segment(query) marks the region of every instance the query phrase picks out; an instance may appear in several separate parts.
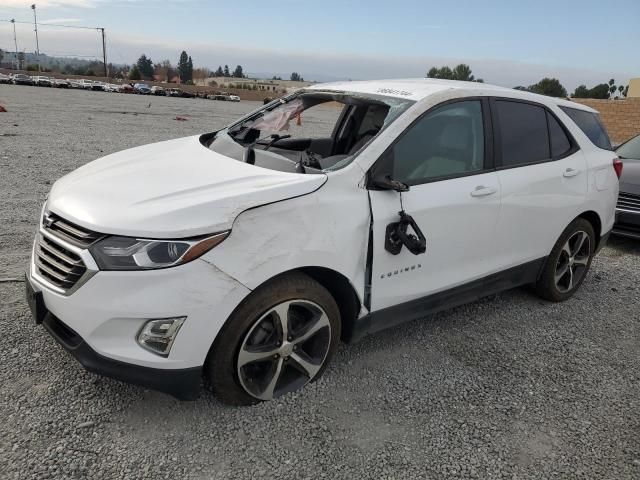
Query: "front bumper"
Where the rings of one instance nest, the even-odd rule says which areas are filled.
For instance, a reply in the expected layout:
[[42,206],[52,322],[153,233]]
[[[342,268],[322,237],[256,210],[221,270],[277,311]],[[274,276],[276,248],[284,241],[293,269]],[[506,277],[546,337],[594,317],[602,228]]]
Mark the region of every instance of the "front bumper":
[[[33,261],[27,276],[27,285],[39,299],[44,313],[39,317],[47,331],[86,368],[93,372],[168,393],[180,399],[196,398],[200,384],[200,375],[208,353],[218,333],[231,313],[251,291],[206,261],[199,259],[181,266],[159,270],[139,271],[98,271],[70,295],[57,292],[35,275]],[[136,340],[137,334],[148,319],[165,318],[175,316],[186,317],[167,357],[157,355],[141,347]]]
[[616,217],[614,227],[612,233],[616,235],[632,238],[640,239],[640,212],[635,212],[627,210],[616,209]]
[[180,400],[195,400],[199,396],[202,371],[201,367],[181,369],[161,369],[139,366],[115,360],[101,355],[91,348],[78,334],[49,312],[46,312],[42,324],[58,343],[62,346],[84,366],[88,371],[169,394]]

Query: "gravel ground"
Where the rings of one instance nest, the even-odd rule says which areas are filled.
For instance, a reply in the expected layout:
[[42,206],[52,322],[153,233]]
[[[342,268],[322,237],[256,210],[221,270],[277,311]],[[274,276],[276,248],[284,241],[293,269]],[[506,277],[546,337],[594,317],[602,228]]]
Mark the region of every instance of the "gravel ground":
[[[615,238],[593,263],[592,270],[578,294],[567,303],[550,305],[521,288],[368,337],[356,345],[342,347],[322,379],[299,393],[254,407],[236,408],[222,406],[206,391],[197,402],[181,403],[167,396],[87,373],[30,319],[23,297],[23,283],[0,282],[0,477],[8,479],[45,478],[139,479],[386,478],[640,478],[640,243]],[[0,114],[0,278],[17,277],[25,269],[39,209],[53,180],[100,155],[141,144],[211,130],[258,105],[59,90],[0,85],[0,101],[9,112]],[[189,121],[175,121],[175,115],[188,115]]]

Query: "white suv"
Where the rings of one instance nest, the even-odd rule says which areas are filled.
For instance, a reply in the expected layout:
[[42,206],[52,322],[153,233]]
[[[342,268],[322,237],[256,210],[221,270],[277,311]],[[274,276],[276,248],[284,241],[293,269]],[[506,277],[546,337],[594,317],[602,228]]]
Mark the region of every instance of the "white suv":
[[221,131],[131,149],[107,156],[83,167],[55,182],[44,208],[28,274],[27,295],[34,317],[89,370],[189,399],[198,396],[202,376],[225,403],[247,404],[280,396],[320,377],[341,339],[350,342],[370,333],[520,285],[533,284],[544,299],[561,302],[575,293],[612,227],[622,164],[614,157],[596,112],[580,104],[482,84],[418,79],[316,85],[270,103]]

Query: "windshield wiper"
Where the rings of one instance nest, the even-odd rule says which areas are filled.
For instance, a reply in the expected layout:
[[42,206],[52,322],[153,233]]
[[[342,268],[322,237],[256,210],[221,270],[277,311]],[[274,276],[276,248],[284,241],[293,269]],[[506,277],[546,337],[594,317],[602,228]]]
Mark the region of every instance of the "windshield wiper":
[[[269,148],[277,142],[284,139],[291,138],[291,135],[285,135],[281,136],[278,134],[273,134],[269,137],[271,137],[271,141],[267,144],[266,145],[264,149],[265,151],[269,149]],[[254,143],[258,143],[260,139]]]

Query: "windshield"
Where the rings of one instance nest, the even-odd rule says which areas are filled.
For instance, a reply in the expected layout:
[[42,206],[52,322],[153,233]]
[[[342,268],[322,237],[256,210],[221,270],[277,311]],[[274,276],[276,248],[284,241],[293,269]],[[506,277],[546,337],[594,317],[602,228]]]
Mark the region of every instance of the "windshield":
[[212,150],[235,159],[275,170],[309,173],[317,173],[341,168],[349,164],[366,145],[413,104],[411,100],[375,95],[341,92],[315,91],[303,91],[282,99],[276,100],[215,135],[208,145]]
[[640,159],[640,134],[625,143],[618,148],[617,153],[621,158],[630,159]]

